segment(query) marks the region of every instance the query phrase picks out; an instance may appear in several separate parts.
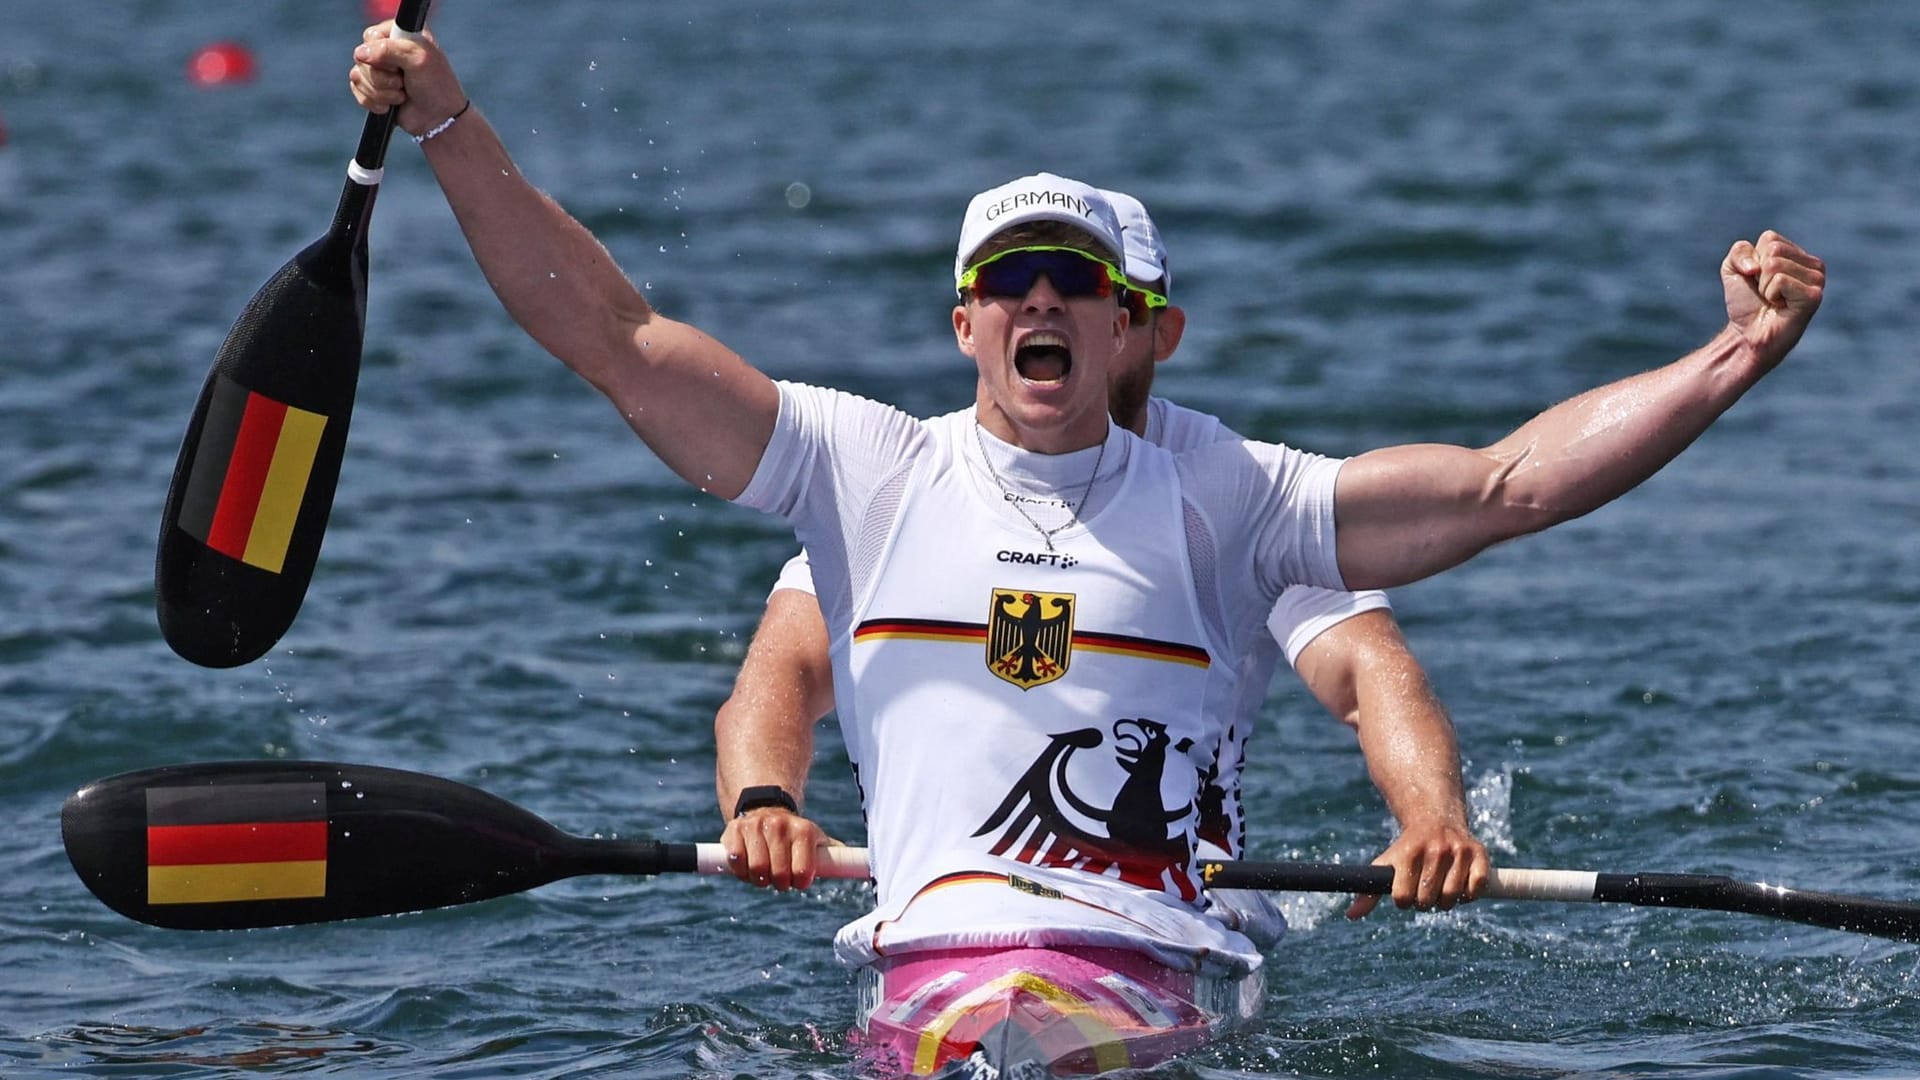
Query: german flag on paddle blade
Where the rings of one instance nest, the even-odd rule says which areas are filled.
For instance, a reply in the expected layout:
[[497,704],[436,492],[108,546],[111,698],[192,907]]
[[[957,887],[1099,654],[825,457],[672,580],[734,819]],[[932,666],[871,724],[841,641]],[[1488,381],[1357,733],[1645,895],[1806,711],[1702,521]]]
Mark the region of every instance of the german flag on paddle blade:
[[217,375],[177,520],[183,530],[212,549],[240,561],[277,574],[281,572],[328,417],[284,403],[252,391],[223,375]]
[[325,897],[326,891],[328,832],[325,785],[317,781],[211,786],[147,788],[147,901],[155,905],[187,904]]

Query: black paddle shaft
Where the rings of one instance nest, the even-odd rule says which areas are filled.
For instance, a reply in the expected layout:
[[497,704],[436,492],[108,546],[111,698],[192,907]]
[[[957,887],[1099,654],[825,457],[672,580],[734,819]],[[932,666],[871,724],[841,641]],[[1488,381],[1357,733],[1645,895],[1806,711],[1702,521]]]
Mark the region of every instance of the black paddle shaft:
[[1725,876],[1660,873],[1603,873],[1596,875],[1595,901],[1731,912],[1772,917],[1847,932],[1867,934],[1911,942],[1920,942],[1920,904],[1806,890],[1736,880]]
[[[367,231],[395,118],[389,113],[368,116],[347,182],[328,231],[285,264],[249,301],[218,352],[188,424],[165,503],[156,559],[156,598],[162,635],[179,656],[204,666],[220,668],[243,665],[265,654],[290,627],[305,597],[321,547],[344,455],[364,340],[368,258]],[[404,0],[397,25],[416,31],[424,24],[430,0]]]
[[[1738,880],[1722,875],[1671,873],[1603,873],[1509,869],[1496,869],[1485,894],[1489,898],[1555,900],[1718,911],[1771,917],[1845,932],[1860,933],[1920,943],[1920,904],[1799,889]],[[1222,862],[1200,864],[1204,880],[1210,888],[1244,888],[1385,895],[1392,890],[1394,872],[1387,866],[1295,863]]]

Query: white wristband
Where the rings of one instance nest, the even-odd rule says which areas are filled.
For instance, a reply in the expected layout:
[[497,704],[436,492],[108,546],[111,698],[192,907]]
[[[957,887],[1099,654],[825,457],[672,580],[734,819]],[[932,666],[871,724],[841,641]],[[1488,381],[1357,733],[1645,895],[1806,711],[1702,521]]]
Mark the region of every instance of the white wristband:
[[470,109],[472,100],[468,99],[459,110],[435,126],[421,134],[412,136],[413,140],[416,144],[422,144],[442,134],[452,127],[456,121]]

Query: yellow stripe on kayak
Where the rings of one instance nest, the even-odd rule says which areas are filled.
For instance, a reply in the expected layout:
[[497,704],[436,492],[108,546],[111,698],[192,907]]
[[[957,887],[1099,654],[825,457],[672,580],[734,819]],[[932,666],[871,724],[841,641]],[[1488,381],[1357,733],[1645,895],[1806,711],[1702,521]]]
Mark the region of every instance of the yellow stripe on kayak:
[[1097,1069],[1101,1072],[1128,1067],[1130,1056],[1124,1043],[1082,997],[1030,972],[1016,971],[1004,975],[969,992],[953,1002],[924,1028],[917,1043],[914,1070],[915,1075],[930,1075],[938,1063],[940,1048],[948,1032],[972,1012],[1000,997],[1006,990],[1024,990],[1047,1002],[1076,1027],[1094,1055]]

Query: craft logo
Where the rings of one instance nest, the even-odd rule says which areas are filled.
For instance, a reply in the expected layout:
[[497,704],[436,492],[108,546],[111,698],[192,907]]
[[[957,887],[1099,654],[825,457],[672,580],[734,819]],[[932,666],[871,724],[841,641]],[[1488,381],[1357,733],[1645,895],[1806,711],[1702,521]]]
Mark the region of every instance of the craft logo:
[[1067,569],[1077,565],[1079,559],[1069,554],[1050,552],[1025,552],[1009,549],[1004,549],[997,552],[995,557],[998,562],[1025,565],[1043,565]]
[[1025,690],[1061,679],[1068,669],[1073,645],[1074,594],[996,589],[992,590],[987,629],[986,665],[995,676]]

